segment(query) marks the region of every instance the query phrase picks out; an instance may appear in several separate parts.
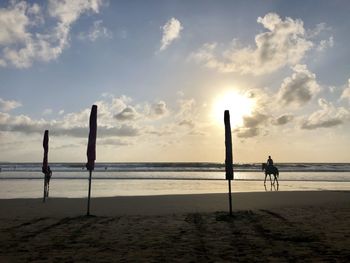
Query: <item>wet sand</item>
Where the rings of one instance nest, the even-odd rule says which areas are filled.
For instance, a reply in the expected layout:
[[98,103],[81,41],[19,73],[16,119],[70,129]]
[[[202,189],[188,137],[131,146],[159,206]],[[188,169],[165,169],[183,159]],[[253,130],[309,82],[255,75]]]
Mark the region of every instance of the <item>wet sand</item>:
[[50,199],[44,204],[38,199],[18,199],[0,200],[0,262],[215,262],[230,262],[235,261],[258,262],[274,261],[283,262],[331,261],[348,262],[350,258],[350,192],[321,191],[323,192],[278,192],[256,193],[233,193],[234,217],[229,217],[227,213],[228,204],[227,195],[221,194],[130,197],[96,198],[91,200],[91,212],[94,216],[86,217],[86,199]]

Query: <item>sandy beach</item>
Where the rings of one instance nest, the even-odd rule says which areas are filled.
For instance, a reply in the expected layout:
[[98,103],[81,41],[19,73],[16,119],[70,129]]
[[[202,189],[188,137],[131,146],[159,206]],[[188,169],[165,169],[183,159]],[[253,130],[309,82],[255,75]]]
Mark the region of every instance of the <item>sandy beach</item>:
[[350,258],[350,201],[350,191],[316,191],[314,192],[283,192],[233,193],[233,217],[229,217],[227,213],[228,206],[227,195],[221,194],[154,196],[95,198],[91,202],[91,211],[94,216],[86,217],[86,199],[53,198],[44,204],[41,199],[16,199],[0,200],[0,262],[230,262],[234,261],[259,262],[273,261],[284,262],[306,262],[310,261],[347,262]]

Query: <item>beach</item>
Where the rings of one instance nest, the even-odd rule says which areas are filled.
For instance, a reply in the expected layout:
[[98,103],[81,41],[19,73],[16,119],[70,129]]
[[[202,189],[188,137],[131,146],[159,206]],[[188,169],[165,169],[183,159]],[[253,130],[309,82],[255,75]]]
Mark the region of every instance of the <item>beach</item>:
[[44,204],[40,198],[28,199],[0,199],[0,262],[189,262],[230,262],[234,261],[259,262],[273,261],[284,262],[317,262],[322,261],[347,262],[350,257],[350,201],[350,191],[292,191],[288,192],[267,192],[233,193],[233,217],[228,217],[228,194],[171,195],[147,196],[107,197],[95,198],[91,200],[91,217],[86,217],[86,198],[51,198]]

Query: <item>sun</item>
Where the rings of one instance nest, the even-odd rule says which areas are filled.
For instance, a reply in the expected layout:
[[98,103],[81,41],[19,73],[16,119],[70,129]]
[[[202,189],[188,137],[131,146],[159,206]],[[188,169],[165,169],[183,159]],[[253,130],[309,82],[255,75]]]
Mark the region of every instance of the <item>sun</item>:
[[253,112],[255,103],[253,99],[248,97],[233,90],[225,92],[216,98],[213,104],[212,114],[214,119],[218,124],[223,125],[224,117],[224,111],[229,109],[230,115],[231,127],[237,127],[243,125],[243,117],[249,115]]

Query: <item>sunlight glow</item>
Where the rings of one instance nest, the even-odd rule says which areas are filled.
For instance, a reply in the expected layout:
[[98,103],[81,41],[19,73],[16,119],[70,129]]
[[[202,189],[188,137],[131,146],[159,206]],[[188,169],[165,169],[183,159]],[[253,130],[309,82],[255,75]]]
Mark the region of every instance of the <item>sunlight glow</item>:
[[255,103],[253,99],[248,97],[233,90],[231,90],[222,94],[216,98],[213,104],[213,108],[212,112],[214,120],[223,126],[224,114],[225,109],[230,111],[231,127],[237,127],[243,125],[243,117],[251,114],[254,109]]

